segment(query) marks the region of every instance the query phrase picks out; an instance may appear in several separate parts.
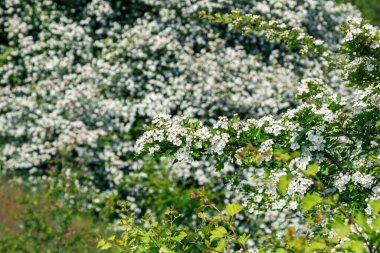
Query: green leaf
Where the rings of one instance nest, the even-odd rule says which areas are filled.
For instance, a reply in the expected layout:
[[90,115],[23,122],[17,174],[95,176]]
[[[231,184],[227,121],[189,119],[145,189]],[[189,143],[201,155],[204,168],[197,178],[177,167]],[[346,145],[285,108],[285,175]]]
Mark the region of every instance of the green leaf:
[[106,240],[113,241],[114,241],[116,236],[114,235],[112,236],[111,236]]
[[243,244],[244,245],[248,239],[249,239],[250,235],[244,234],[242,236],[241,234],[238,238],[239,243]]
[[276,150],[275,149],[274,154],[275,159],[286,161],[290,160],[291,156],[290,155],[285,153],[280,150]]
[[217,171],[222,171],[220,170],[224,169],[224,162],[218,162],[215,166]]
[[99,248],[103,246],[106,242],[104,239],[100,239],[98,242],[97,247]]
[[284,250],[286,249],[280,248],[276,250],[276,253],[286,253],[289,251]]
[[224,250],[227,246],[227,241],[223,239],[224,240],[220,240],[218,243],[216,248],[214,249],[218,252],[224,252]]
[[351,245],[351,249],[356,253],[360,253],[364,252],[364,247],[363,242],[359,241],[352,241]]
[[283,195],[286,195],[289,183],[291,182],[289,181],[287,176],[285,175],[284,175],[279,178],[278,188],[279,192]]
[[103,239],[102,239],[98,241],[98,243],[97,247],[101,249],[102,250],[106,250],[111,248],[112,246],[112,244],[111,243],[106,241]]
[[374,200],[370,202],[371,210],[372,208],[372,213],[376,214],[380,212],[380,200]]
[[216,236],[219,237],[223,237],[227,235],[228,233],[226,229],[227,228],[222,227],[224,226],[220,226],[218,227],[212,231],[211,230],[211,234]]
[[188,234],[183,231],[181,231],[179,235],[177,235],[174,239],[175,241],[180,242],[187,236],[187,235]]
[[243,206],[241,206],[237,204],[227,204],[226,209],[225,209],[227,213],[231,216],[233,216],[238,213],[243,209]]
[[320,241],[312,241],[308,247],[307,245],[307,252],[315,252],[322,249],[326,249],[326,244],[324,242]]
[[363,253],[364,251],[364,249],[363,242],[359,241],[349,240],[350,241],[346,241],[342,246],[343,249],[351,249],[353,252],[358,253]]
[[305,175],[310,176],[315,176],[316,174],[319,170],[319,165],[317,164],[312,164],[308,166],[304,173]]
[[357,225],[358,224],[363,230],[364,228],[364,231],[370,228],[368,224],[367,223],[367,216],[364,214],[360,212],[359,211],[355,217],[355,221]]
[[159,253],[172,253],[174,252],[170,250],[165,246],[164,245],[160,247]]
[[304,199],[304,201],[301,208],[303,212],[306,212],[313,208],[315,206],[321,203],[322,201],[322,199],[318,193],[314,193],[312,194],[307,194]]
[[339,235],[339,237],[343,238],[347,236],[350,232],[351,230],[350,225],[344,223],[344,221],[335,221],[332,225],[333,230]]
[[372,224],[374,229],[376,230],[380,230],[380,216],[378,216],[378,217],[374,219]]
[[220,226],[215,229],[211,231],[211,233],[210,240],[213,241],[213,240],[226,237],[228,234],[227,230],[222,226]]
[[202,219],[205,218],[205,214],[203,212],[199,212],[198,211],[197,216]]

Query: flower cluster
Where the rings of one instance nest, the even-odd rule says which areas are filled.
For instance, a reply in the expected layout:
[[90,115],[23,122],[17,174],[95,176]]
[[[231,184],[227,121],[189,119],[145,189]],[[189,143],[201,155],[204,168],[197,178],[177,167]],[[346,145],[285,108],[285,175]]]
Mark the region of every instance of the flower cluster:
[[[229,162],[235,169],[234,177],[229,177],[229,187],[242,193],[244,206],[257,217],[260,214],[278,210],[299,215],[309,224],[297,230],[310,242],[317,240],[319,244],[324,237],[335,238],[328,242],[333,245],[330,249],[335,251],[349,248],[355,250],[360,248],[366,252],[377,252],[380,226],[380,176],[379,171],[380,159],[380,91],[379,80],[380,68],[378,64],[380,33],[379,29],[368,24],[360,19],[349,20],[347,26],[342,26],[346,37],[338,54],[325,48],[319,43],[315,44],[314,38],[305,36],[299,39],[299,44],[281,28],[256,22],[259,18],[248,14],[241,19],[238,11],[225,16],[208,16],[211,21],[232,23],[244,31],[247,26],[253,32],[252,23],[258,26],[258,30],[297,45],[304,43],[315,52],[325,51],[329,61],[342,71],[346,84],[356,88],[357,95],[352,99],[343,98],[320,80],[308,79],[302,82],[298,95],[301,104],[294,109],[288,110],[279,117],[266,116],[259,119],[241,120],[237,117],[229,120],[222,116],[215,125],[206,127],[202,122],[186,117],[174,118],[159,116],[155,119],[152,130],[146,131],[137,143],[138,152],[144,154],[149,147],[159,145],[159,149],[154,155],[161,156],[180,153],[189,160],[197,160],[201,157],[213,157],[217,162],[216,170]],[[366,68],[354,63],[358,58],[370,63],[372,67]],[[175,143],[167,137],[172,134],[173,125],[177,126],[175,135],[179,137]],[[155,141],[155,132],[161,132],[162,141]],[[282,236],[289,241],[289,233]],[[332,229],[335,233],[326,233]],[[299,246],[290,244],[290,248]],[[330,247],[323,244],[323,249]],[[313,218],[318,215],[318,221]]]
[[[226,27],[208,24],[198,18],[198,11],[205,9],[212,11],[229,11],[229,0],[175,1],[133,0],[127,5],[118,0],[66,1],[30,1],[6,0],[0,4],[0,38],[3,43],[0,47],[0,159],[6,173],[24,176],[37,182],[40,175],[48,175],[51,170],[65,171],[72,169],[83,175],[80,182],[105,194],[105,198],[126,181],[144,174],[141,170],[144,163],[132,161],[133,143],[141,131],[141,127],[159,112],[176,115],[185,114],[199,118],[206,122],[214,122],[221,115],[231,116],[237,114],[243,118],[258,117],[270,114],[277,114],[296,104],[293,95],[296,91],[297,81],[302,78],[319,76],[324,72],[325,60],[299,57],[296,53],[287,50],[288,54],[283,53],[284,46],[282,42],[271,42],[263,35],[249,35],[243,39],[238,32],[226,33]],[[236,2],[234,7],[258,13],[268,20],[274,18],[316,36],[319,42],[336,48],[342,37],[337,29],[347,17],[360,15],[351,5],[339,5],[321,0],[293,1],[273,1],[263,0],[250,3]],[[175,175],[181,180],[191,179],[202,184],[219,178],[219,173],[212,172],[212,163],[205,161],[192,166],[176,165]],[[211,148],[220,155],[229,139],[229,135],[225,133],[213,136]],[[196,138],[200,144],[212,135],[205,129],[198,129]],[[338,90],[342,83],[332,75],[326,75],[326,80],[330,80]],[[179,145],[182,137],[175,134],[179,127],[168,139]],[[187,148],[177,153],[178,160],[186,158]],[[160,151],[158,144],[149,148],[150,154]],[[163,135],[155,133],[156,141],[160,141]],[[133,187],[129,192],[139,188]]]

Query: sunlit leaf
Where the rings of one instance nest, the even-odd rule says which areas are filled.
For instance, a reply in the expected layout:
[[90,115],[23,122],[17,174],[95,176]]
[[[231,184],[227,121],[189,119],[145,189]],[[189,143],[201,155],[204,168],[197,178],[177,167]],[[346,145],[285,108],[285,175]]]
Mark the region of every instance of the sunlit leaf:
[[227,213],[231,216],[233,216],[238,213],[243,209],[243,206],[241,206],[237,204],[227,204],[226,209],[225,209]]

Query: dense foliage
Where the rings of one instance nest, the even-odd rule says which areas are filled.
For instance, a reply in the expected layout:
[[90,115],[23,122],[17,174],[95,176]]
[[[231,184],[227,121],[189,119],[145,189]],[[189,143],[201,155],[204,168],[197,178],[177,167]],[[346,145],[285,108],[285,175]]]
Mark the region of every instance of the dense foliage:
[[[184,1],[159,1],[137,0],[125,2],[116,0],[68,1],[7,0],[0,4],[1,63],[0,70],[0,124],[0,154],[3,170],[7,175],[24,177],[28,174],[28,181],[37,183],[41,178],[56,170],[70,178],[96,202],[102,202],[113,194],[129,195],[129,200],[146,198],[139,194],[155,191],[145,184],[147,172],[142,161],[133,161],[133,144],[141,132],[142,126],[158,113],[164,113],[177,115],[184,114],[199,118],[206,122],[213,122],[221,115],[231,116],[236,113],[243,118],[259,117],[269,114],[277,114],[297,104],[293,97],[299,78],[324,76],[339,90],[341,83],[337,75],[323,75],[325,62],[314,58],[302,58],[285,48],[281,42],[269,42],[261,33],[242,38],[238,32],[227,32],[226,26],[211,26],[197,17],[199,10],[229,11],[231,1],[222,0]],[[341,38],[339,27],[349,16],[360,15],[351,5],[337,5],[330,1],[319,0],[297,1],[266,1],[234,1],[233,7],[239,7],[251,12],[259,13],[266,19],[276,18],[293,26],[299,27],[323,41],[332,48],[336,48]],[[200,185],[220,181],[219,173],[214,173],[210,161],[190,166],[183,164],[177,166],[170,175],[174,181]],[[159,170],[165,166],[149,164]]]
[[[237,116],[230,120],[223,116],[211,126],[207,126],[200,121],[186,117],[172,117],[164,115],[156,116],[151,130],[146,131],[138,141],[136,147],[138,153],[150,153],[156,156],[173,156],[179,161],[197,160],[201,157],[212,157],[218,161],[216,169],[222,169],[226,162],[233,164],[236,172],[229,180],[228,187],[243,194],[242,206],[257,219],[263,214],[273,211],[280,211],[299,218],[297,222],[293,223],[283,231],[272,229],[273,236],[260,241],[258,235],[252,248],[262,252],[283,248],[297,252],[334,251],[378,252],[380,247],[380,137],[380,34],[378,28],[370,25],[358,18],[351,19],[342,28],[345,35],[338,54],[334,54],[323,43],[297,28],[290,28],[281,22],[264,20],[259,16],[249,14],[241,16],[240,11],[235,11],[228,15],[209,15],[203,11],[200,16],[213,22],[230,24],[235,28],[247,33],[260,31],[271,39],[281,39],[289,47],[305,55],[312,55],[323,58],[329,62],[331,67],[340,69],[346,85],[355,88],[355,97],[350,99],[335,92],[320,79],[304,79],[299,86],[297,96],[301,103],[296,109],[290,109],[279,117],[267,116],[260,119],[240,120]],[[241,246],[242,252],[247,250]]]
[[[268,250],[306,252],[321,248],[332,250],[376,251],[378,237],[379,123],[379,37],[377,29],[358,19],[361,15],[354,6],[322,0],[89,0],[0,0],[0,251],[9,252],[57,252],[95,252],[94,234],[105,235],[104,223],[111,227],[116,216],[121,217],[122,236],[99,240],[99,248],[128,252],[222,252]],[[117,199],[128,200],[113,213]],[[218,12],[230,15],[209,15]]]

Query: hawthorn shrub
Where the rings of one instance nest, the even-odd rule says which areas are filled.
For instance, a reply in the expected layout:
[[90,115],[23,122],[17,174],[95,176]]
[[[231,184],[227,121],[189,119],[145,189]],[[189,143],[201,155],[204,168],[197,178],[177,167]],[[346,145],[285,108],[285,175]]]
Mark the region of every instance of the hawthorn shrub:
[[[232,116],[236,113],[243,118],[259,117],[269,114],[278,114],[298,103],[293,98],[299,78],[323,76],[337,91],[343,87],[337,74],[325,75],[326,61],[320,58],[302,57],[286,48],[281,41],[269,41],[261,34],[251,34],[243,39],[238,32],[227,32],[226,25],[212,26],[196,17],[200,9],[229,12],[231,1],[223,0],[182,1],[131,0],[127,1],[113,0],[72,1],[52,0],[7,0],[0,2],[0,126],[0,151],[1,171],[8,176],[18,176],[25,182],[38,184],[45,175],[54,183],[57,179],[50,177],[51,171],[58,171],[68,180],[73,181],[80,191],[93,202],[84,202],[88,208],[100,210],[103,203],[112,196],[125,196],[130,203],[140,203],[135,211],[143,212],[159,201],[156,197],[166,192],[174,194],[192,186],[204,185],[216,191],[222,192],[221,174],[230,172],[234,167],[226,165],[223,172],[216,172],[212,161],[203,160],[192,164],[180,163],[168,169],[167,162],[133,160],[133,146],[143,127],[158,113],[177,115],[186,114],[212,123],[221,115]],[[338,28],[347,17],[361,15],[350,5],[338,5],[331,1],[318,0],[296,1],[262,1],[233,1],[234,6],[258,13],[268,20],[275,18],[294,27],[299,27],[336,50],[342,38]],[[161,190],[155,179],[162,174],[166,175],[167,190]]]
[[[379,252],[380,248],[380,57],[380,30],[359,18],[350,19],[342,27],[344,38],[339,47],[339,52],[330,49],[329,45],[298,28],[289,26],[280,21],[267,21],[260,16],[248,14],[242,15],[240,10],[236,10],[227,15],[200,13],[201,17],[213,23],[228,24],[246,34],[259,32],[271,40],[281,40],[290,49],[302,55],[321,58],[328,62],[331,71],[338,70],[346,86],[353,88],[355,96],[348,98],[333,89],[321,79],[309,78],[301,81],[296,96],[300,104],[294,109],[290,109],[278,116],[265,116],[259,119],[242,120],[237,116],[230,119],[223,117],[211,125],[190,117],[161,115],[156,117],[136,144],[136,152],[141,155],[152,154],[157,158],[169,156],[179,162],[189,162],[206,158],[216,160],[216,170],[222,170],[225,164],[233,165],[234,173],[228,177],[228,189],[242,195],[241,203],[227,205],[225,211],[220,211],[203,193],[200,197],[204,205],[217,208],[217,214],[208,222],[210,230],[202,230],[202,224],[198,228],[203,232],[195,232],[199,237],[193,239],[192,234],[175,227],[170,231],[164,223],[157,233],[153,222],[148,228],[136,226],[132,218],[123,221],[126,226],[124,235],[115,243],[130,252],[143,252],[144,247],[152,248],[152,252],[186,252],[187,247],[198,247],[198,251],[215,252],[231,252],[235,250],[246,252]],[[257,222],[265,223],[265,213],[284,212],[288,220],[294,220],[286,228],[272,227],[269,234],[259,230],[253,235],[237,234],[231,222],[231,205],[237,213],[243,211],[251,215]],[[165,234],[176,233],[172,239],[165,238]],[[202,218],[202,211],[196,210],[197,215]],[[102,241],[107,247],[113,244]],[[198,246],[188,246],[195,242]],[[194,252],[194,248],[187,251]]]

